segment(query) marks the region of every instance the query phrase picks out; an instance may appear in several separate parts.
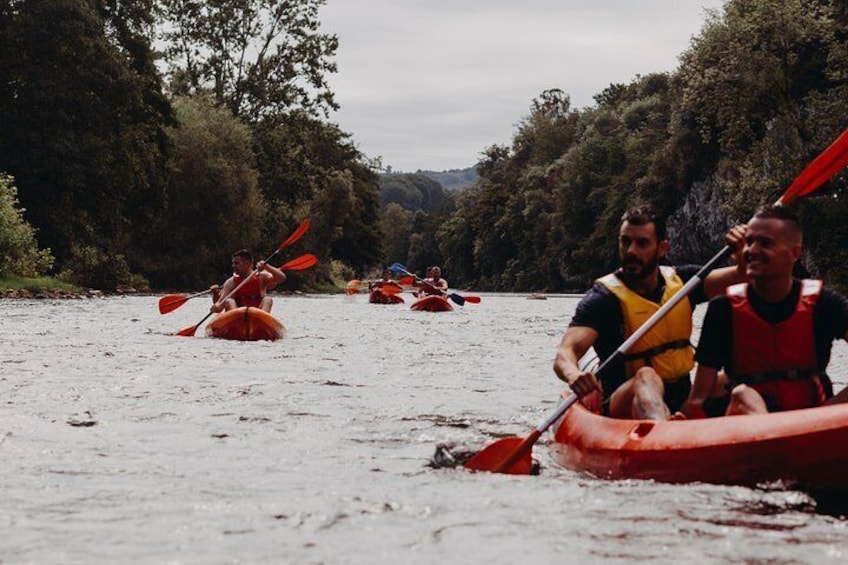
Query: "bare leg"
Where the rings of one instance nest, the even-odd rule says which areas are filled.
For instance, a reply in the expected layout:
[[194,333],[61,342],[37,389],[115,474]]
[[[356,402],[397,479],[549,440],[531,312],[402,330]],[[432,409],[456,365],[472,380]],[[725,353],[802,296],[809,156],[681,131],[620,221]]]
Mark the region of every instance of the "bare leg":
[[612,394],[610,401],[610,415],[615,418],[647,419],[659,421],[669,419],[670,413],[663,400],[664,386],[662,380],[656,372],[650,367],[643,367],[629,380]]
[[759,393],[752,388],[745,385],[738,385],[731,391],[731,400],[725,415],[738,415],[762,413],[767,413],[768,411],[765,401]]
[[267,295],[262,298],[259,308],[270,314],[273,306],[273,299]]
[[237,308],[237,304],[235,300],[231,298],[229,298],[223,303],[223,307],[224,311],[229,311],[234,309]]

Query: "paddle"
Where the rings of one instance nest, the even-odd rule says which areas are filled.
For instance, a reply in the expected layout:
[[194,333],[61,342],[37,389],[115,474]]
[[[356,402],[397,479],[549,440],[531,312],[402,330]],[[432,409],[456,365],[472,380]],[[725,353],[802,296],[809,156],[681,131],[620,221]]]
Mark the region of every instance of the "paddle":
[[[284,249],[294,243],[303,236],[309,227],[309,220],[305,219],[295,231],[285,240],[280,245],[264,262],[267,264],[278,254]],[[193,336],[197,330],[214,312],[211,311],[206,314],[202,320],[195,325],[180,330],[176,335],[186,337]],[[221,303],[237,293],[252,277],[258,273],[258,269],[254,269],[254,271],[247,277],[235,288],[219,301]],[[314,265],[317,260],[314,256],[310,257],[302,256],[292,261],[300,261]]]
[[[574,393],[562,400],[546,420],[538,426],[526,438],[510,437],[499,440],[485,448],[465,463],[465,467],[471,469],[510,474],[529,474],[532,466],[532,447],[544,431],[554,424],[579,399]],[[848,163],[848,128],[841,135],[804,169],[777,201],[776,205],[785,205],[802,196],[809,195],[831,178]],[[658,310],[606,359],[595,373],[600,375],[617,361],[621,361],[629,349],[646,334],[673,308],[692,291],[711,270],[732,253],[731,246],[726,246],[715,256],[666,303]]]
[[196,297],[204,295],[212,291],[208,289],[190,295],[174,294],[163,296],[158,303],[158,307],[161,314],[169,313],[177,309],[190,299]]
[[400,263],[394,263],[388,268],[393,272],[401,273],[409,277],[412,277],[415,282],[426,285],[442,294],[447,296],[457,304],[461,306],[465,304],[465,302],[476,303],[480,303],[481,299],[479,296],[463,296],[453,292],[447,292],[437,288],[428,282],[411,273]]
[[353,279],[347,283],[345,293],[349,295],[355,294],[359,292],[361,286],[369,286],[373,283],[381,283],[380,290],[385,294],[391,295],[403,292],[402,286],[411,286],[414,282],[414,277],[408,276],[392,281],[388,281],[384,283],[383,279],[369,280],[365,280]]
[[[179,308],[189,300],[196,297],[207,294],[212,291],[209,289],[189,295],[175,294],[166,295],[160,298],[158,305],[161,314],[169,313]],[[317,257],[311,254],[305,254],[288,262],[280,267],[281,270],[303,270],[312,266],[317,263]]]

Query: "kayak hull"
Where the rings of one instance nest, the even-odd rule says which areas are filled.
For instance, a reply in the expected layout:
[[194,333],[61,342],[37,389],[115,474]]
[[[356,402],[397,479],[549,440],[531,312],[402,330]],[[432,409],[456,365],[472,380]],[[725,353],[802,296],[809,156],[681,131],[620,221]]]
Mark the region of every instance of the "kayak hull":
[[241,341],[251,341],[266,340],[273,341],[284,337],[285,331],[284,325],[270,314],[258,308],[248,307],[240,307],[217,315],[206,327],[206,335],[210,337]]
[[437,295],[427,295],[416,300],[410,307],[411,310],[416,311],[443,312],[452,311],[453,307],[450,303],[447,298]]
[[369,303],[376,304],[404,304],[405,302],[403,298],[395,294],[386,294],[378,290],[372,290],[369,296]]
[[752,485],[777,481],[812,492],[848,493],[848,404],[769,414],[725,417],[697,420],[655,422],[644,420],[619,420],[596,415],[578,404],[568,411],[559,422],[554,434],[554,459],[563,467],[611,479],[649,479],[671,483],[697,482],[738,485]]

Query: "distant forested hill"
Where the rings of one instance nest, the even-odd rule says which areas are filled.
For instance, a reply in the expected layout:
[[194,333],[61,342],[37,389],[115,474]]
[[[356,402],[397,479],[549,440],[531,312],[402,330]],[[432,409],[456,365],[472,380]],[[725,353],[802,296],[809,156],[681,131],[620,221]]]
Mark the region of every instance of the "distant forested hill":
[[479,178],[475,166],[463,169],[453,169],[439,172],[433,171],[418,170],[416,173],[427,177],[440,183],[445,191],[454,191],[459,190],[473,183]]

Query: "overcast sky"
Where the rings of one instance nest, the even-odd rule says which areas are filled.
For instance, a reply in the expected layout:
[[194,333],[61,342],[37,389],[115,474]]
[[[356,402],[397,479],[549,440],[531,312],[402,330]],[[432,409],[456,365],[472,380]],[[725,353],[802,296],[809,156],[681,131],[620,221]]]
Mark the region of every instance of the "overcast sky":
[[679,57],[704,24],[707,9],[720,9],[724,0],[328,0],[319,13],[323,32],[339,36],[338,73],[330,76],[330,84],[341,109],[330,118],[351,134],[356,145],[368,157],[381,157],[383,166],[391,166],[395,171],[440,170],[471,167],[479,160],[481,151],[492,144],[510,144],[517,123],[529,113],[530,102],[546,89],[559,88],[571,96],[572,107],[581,108],[595,104],[592,97],[613,82],[629,83],[637,75],[676,69]]

